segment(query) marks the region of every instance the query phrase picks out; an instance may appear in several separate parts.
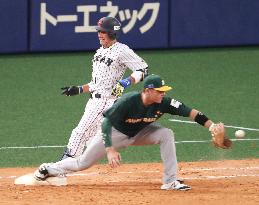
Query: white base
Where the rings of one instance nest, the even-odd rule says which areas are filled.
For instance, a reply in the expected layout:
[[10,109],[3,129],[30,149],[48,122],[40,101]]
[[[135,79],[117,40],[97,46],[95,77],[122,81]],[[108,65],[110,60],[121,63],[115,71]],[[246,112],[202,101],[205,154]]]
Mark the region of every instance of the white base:
[[48,177],[46,180],[42,181],[36,180],[33,173],[31,173],[19,177],[15,179],[14,184],[17,185],[31,185],[38,186],[46,185],[59,186],[63,186],[67,185],[67,178],[65,177]]

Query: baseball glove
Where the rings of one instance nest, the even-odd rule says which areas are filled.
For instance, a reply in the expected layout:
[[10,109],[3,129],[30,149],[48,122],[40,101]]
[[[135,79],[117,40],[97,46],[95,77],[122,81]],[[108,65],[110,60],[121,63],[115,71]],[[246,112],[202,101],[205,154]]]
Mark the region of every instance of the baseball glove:
[[226,137],[225,128],[223,123],[219,123],[215,124],[212,124],[209,129],[210,133],[211,131],[212,138],[212,142],[214,146],[218,148],[227,149],[231,148],[232,144],[232,141]]

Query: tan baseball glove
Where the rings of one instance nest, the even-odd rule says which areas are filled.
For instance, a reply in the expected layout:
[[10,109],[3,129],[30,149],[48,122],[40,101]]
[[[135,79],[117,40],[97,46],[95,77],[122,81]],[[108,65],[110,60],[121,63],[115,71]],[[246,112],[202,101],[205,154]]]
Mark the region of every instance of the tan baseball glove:
[[209,129],[210,133],[211,131],[212,139],[212,143],[213,143],[215,147],[224,149],[228,149],[232,147],[232,141],[226,137],[225,128],[223,123],[219,123],[215,124],[212,124]]

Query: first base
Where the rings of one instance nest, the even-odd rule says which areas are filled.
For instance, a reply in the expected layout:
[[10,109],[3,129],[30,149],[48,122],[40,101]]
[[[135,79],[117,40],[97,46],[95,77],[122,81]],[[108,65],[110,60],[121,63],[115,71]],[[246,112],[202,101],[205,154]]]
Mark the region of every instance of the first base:
[[33,173],[31,173],[19,177],[15,179],[14,184],[17,185],[28,185],[39,186],[46,185],[59,186],[63,186],[67,185],[67,178],[65,177],[48,177],[46,180],[42,181],[36,180]]

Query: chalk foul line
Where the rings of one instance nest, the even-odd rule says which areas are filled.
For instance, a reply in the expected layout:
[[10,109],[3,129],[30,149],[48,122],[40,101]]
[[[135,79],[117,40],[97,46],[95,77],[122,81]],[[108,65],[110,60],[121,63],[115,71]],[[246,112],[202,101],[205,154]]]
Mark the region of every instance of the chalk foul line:
[[[241,126],[226,125],[224,124],[225,127],[239,129],[246,130],[255,131],[259,131],[259,129],[255,128],[239,127]],[[192,121],[181,120],[175,119],[169,119],[169,121],[183,123],[193,124],[197,124],[196,122]]]
[[[199,179],[208,180],[218,179],[227,178],[246,177],[259,177],[259,173],[257,174],[252,173],[248,174],[238,174],[240,173],[234,174],[233,173],[229,175],[221,175],[215,176],[209,175],[190,177],[181,177],[181,179],[188,180],[195,180]],[[252,167],[226,167],[206,168],[189,168],[182,170],[178,171],[181,173],[181,172],[196,171],[211,171],[230,170],[237,170],[235,171],[242,170],[250,170],[255,171],[259,170],[259,168],[258,166],[254,166]],[[97,172],[90,172],[86,173],[74,173],[68,174],[66,175],[70,177],[83,176],[81,177],[87,176],[91,176],[96,177],[97,175],[101,175],[101,173]],[[148,173],[159,173],[162,171],[152,170],[146,170],[142,171],[137,171],[119,172],[115,174],[129,174]],[[3,179],[14,179],[20,176],[0,176],[0,180]]]
[[[35,149],[52,148],[63,148],[67,146],[65,145],[51,145],[53,146],[47,145],[42,145],[38,146],[16,146],[4,147],[0,147],[0,150],[13,149]],[[176,144],[187,143],[209,143],[212,141],[210,140],[184,140],[182,141],[175,141]],[[259,141],[259,138],[243,138],[241,139],[233,138],[232,141]]]

